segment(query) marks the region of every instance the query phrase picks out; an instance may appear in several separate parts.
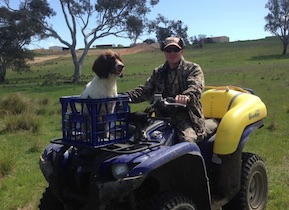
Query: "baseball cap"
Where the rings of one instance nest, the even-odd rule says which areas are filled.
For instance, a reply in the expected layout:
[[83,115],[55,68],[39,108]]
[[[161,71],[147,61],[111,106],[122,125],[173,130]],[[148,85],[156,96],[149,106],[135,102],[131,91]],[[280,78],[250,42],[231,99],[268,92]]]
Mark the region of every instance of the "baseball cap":
[[170,46],[175,46],[181,49],[183,48],[180,44],[180,38],[176,37],[169,37],[165,39],[164,43],[163,47],[164,45],[163,49],[164,49]]

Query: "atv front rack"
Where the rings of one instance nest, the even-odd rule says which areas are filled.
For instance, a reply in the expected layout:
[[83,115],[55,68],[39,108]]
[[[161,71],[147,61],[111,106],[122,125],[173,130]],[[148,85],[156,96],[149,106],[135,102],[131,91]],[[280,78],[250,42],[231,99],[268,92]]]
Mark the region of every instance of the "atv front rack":
[[[95,147],[95,149],[100,149],[104,151],[120,154],[129,154],[138,152],[143,151],[147,149],[150,149],[161,146],[163,143],[164,142],[154,141],[140,141],[136,143],[132,142],[127,142],[123,144],[121,143],[115,143],[105,147]],[[51,143],[55,144],[59,144],[69,146],[71,146],[71,143],[68,143],[64,141],[60,138],[56,138],[51,140]]]

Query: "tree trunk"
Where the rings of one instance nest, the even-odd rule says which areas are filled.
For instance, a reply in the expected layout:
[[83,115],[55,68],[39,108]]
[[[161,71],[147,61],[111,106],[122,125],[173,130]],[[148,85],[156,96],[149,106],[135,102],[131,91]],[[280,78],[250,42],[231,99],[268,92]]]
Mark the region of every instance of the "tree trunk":
[[284,41],[283,42],[283,50],[282,55],[286,55],[287,53],[288,42]]
[[287,46],[284,45],[284,42],[283,44],[283,50],[282,55],[286,55],[287,53]]
[[7,68],[5,64],[1,64],[0,67],[0,84],[3,83],[4,83],[6,75],[6,72]]
[[70,46],[70,51],[72,56],[72,60],[74,65],[74,72],[72,82],[76,83],[80,81],[81,75],[82,65],[81,61],[78,60],[76,53],[75,46],[73,47]]
[[86,56],[88,52],[89,48],[90,45],[86,45],[84,49],[82,54],[78,60],[76,54],[75,50],[71,51],[73,61],[75,69],[74,68],[74,73],[72,82],[74,82],[75,83],[80,81],[81,77],[81,72],[84,60],[84,59]]
[[82,64],[81,65],[79,61],[75,61],[77,62],[74,62],[74,71],[73,78],[72,82],[76,83],[80,81],[81,76]]

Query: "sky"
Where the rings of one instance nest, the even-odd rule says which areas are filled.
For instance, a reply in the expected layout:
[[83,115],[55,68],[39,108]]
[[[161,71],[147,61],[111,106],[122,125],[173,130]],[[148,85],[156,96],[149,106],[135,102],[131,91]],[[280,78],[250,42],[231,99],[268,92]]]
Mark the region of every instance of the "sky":
[[[262,39],[273,34],[264,31],[265,22],[264,18],[269,12],[265,5],[268,1],[260,0],[239,0],[241,1],[226,0],[160,0],[159,4],[153,7],[147,18],[151,20],[156,18],[159,13],[169,20],[181,20],[188,28],[187,33],[189,37],[196,36],[201,34],[207,37],[228,36],[231,42],[236,41]],[[70,42],[70,36],[66,25],[62,20],[60,8],[59,4],[57,0],[49,0],[50,4],[59,15],[48,21],[56,28],[56,29],[64,39]],[[111,35],[110,37],[102,38],[95,41],[94,45],[99,44],[111,44],[128,46],[131,44],[131,40],[127,39],[117,38]],[[51,46],[65,46],[57,40],[52,38],[51,38],[35,43],[28,48],[42,48],[47,49]],[[155,38],[155,34],[144,34],[138,42],[141,42],[147,38]],[[78,41],[77,48],[84,47],[81,33],[77,40]]]

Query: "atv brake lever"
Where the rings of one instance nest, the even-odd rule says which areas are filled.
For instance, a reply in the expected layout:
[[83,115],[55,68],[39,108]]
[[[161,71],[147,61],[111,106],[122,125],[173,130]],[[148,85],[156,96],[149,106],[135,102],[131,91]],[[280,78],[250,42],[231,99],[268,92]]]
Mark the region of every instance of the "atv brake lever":
[[175,106],[186,107],[186,105],[184,104],[173,102],[169,102],[165,100],[164,103],[165,105],[170,106]]

